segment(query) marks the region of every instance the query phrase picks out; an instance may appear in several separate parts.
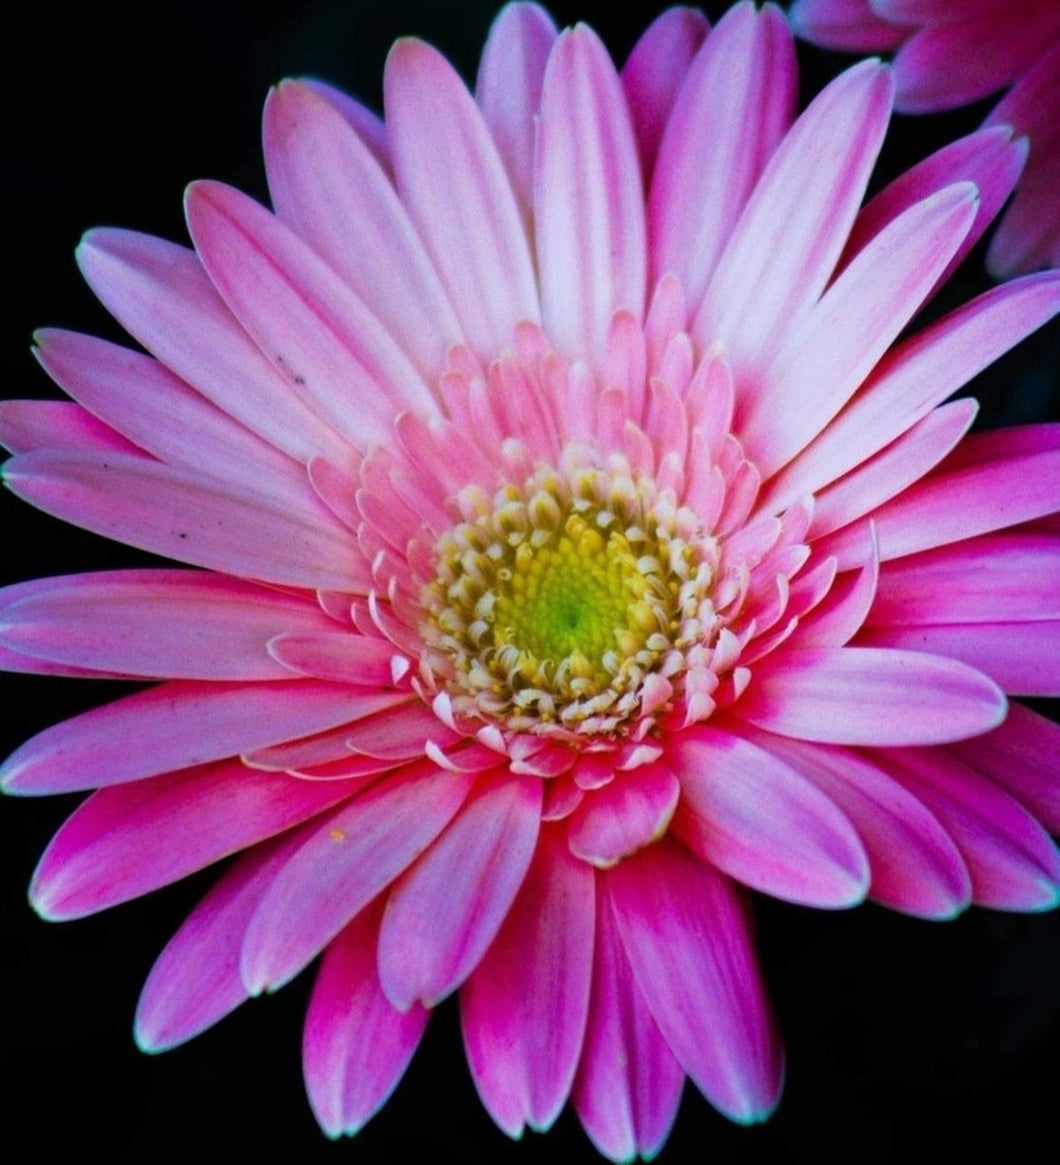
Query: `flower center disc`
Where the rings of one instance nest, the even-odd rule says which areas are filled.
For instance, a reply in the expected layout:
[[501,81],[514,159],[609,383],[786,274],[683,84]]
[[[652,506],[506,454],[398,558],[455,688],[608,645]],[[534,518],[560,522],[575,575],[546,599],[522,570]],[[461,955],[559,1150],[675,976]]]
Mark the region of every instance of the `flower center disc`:
[[709,593],[717,568],[717,543],[700,529],[694,514],[648,476],[634,473],[625,458],[615,455],[602,462],[580,446],[567,446],[559,469],[539,465],[522,484],[504,483],[492,497],[471,486],[456,499],[465,520],[438,539],[436,577],[423,592],[429,667],[445,680],[459,712],[522,731],[560,727],[580,733],[625,734],[642,715],[647,677],[672,677],[684,670],[686,650],[711,638],[716,620]]

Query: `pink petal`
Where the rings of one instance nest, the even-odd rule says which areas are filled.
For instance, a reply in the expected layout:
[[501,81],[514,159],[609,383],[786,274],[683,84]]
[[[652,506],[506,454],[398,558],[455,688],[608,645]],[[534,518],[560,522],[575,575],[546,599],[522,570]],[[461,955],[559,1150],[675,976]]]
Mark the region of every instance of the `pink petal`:
[[645,309],[646,251],[643,191],[633,127],[620,82],[604,46],[587,26],[565,31],[555,43],[545,75],[536,148],[534,204],[537,253],[545,328],[561,351],[603,358],[611,317],[618,308],[628,308],[639,318]]
[[870,897],[883,905],[920,917],[936,919],[952,918],[971,902],[971,880],[958,848],[939,822],[919,800],[874,765],[850,750],[763,734],[754,736],[755,742],[793,766],[838,805],[856,829],[868,856],[871,870]]
[[987,125],[1011,124],[1018,133],[1027,134],[1031,143],[1031,157],[1013,203],[990,244],[987,254],[987,268],[998,278],[1039,267],[1060,265],[1060,201],[1056,199],[1058,147],[1057,94],[1060,89],[1060,38],[1057,39],[1020,78],[987,119]]
[[1060,901],[1060,853],[1039,823],[1010,796],[941,749],[893,751],[879,761],[929,808],[959,846],[971,874],[974,903],[995,908],[1021,911],[1050,909]]
[[390,164],[385,125],[381,116],[344,91],[316,78],[306,77],[298,79],[299,83],[311,89],[331,104],[343,117],[385,172],[389,172]]
[[708,20],[700,11],[688,7],[677,7],[664,10],[639,37],[621,71],[621,78],[634,126],[645,180],[650,178],[664,129],[669,119],[677,94],[685,80],[688,68],[709,30]]
[[1060,538],[1035,532],[1001,531],[890,562],[884,567],[869,622],[875,625],[899,625],[967,623],[986,623],[1060,618]]
[[381,899],[358,914],[328,946],[317,975],[306,1016],[303,1044],[303,1060],[306,1088],[314,1115],[328,1136],[354,1135],[384,1104],[397,1085],[419,1043],[430,1013],[417,1003],[402,1012],[394,1008],[383,993],[376,967],[376,950],[383,904]]
[[145,1052],[166,1051],[200,1034],[245,1001],[247,993],[239,973],[240,950],[246,927],[270,881],[304,840],[305,828],[258,845],[237,860],[201,901],[159,955],[145,983],[137,1007],[134,1031],[137,1044]]
[[319,453],[342,465],[350,457],[351,447],[297,396],[224,305],[194,252],[172,243],[127,231],[100,228],[85,235],[77,252],[78,264],[92,289],[116,319],[162,363],[224,411],[277,448],[304,462]]
[[673,831],[696,855],[742,883],[782,899],[825,908],[848,907],[862,901],[869,887],[869,868],[865,852],[851,824],[836,805],[783,760],[727,731],[710,727],[698,727],[679,734],[667,754],[680,779],[682,796]]
[[600,891],[597,896],[593,976],[585,1044],[573,1090],[573,1102],[585,1130],[599,1151],[614,1161],[632,1160],[638,1154],[648,1161],[660,1150],[674,1121],[681,1095],[684,1075],[652,1017],[634,981],[607,895]]
[[637,988],[680,1065],[716,1108],[735,1121],[749,1123],[766,1119],[778,1103],[783,1077],[783,1056],[753,950],[747,901],[727,878],[666,839],[624,860],[603,876]]
[[40,859],[31,887],[31,898],[40,915],[53,920],[81,917],[147,893],[297,824],[347,798],[359,787],[351,782],[313,783],[296,781],[285,775],[253,773],[236,760],[103,789],[92,795],[68,818]]
[[942,625],[887,626],[865,628],[859,635],[857,643],[877,647],[921,651],[959,661],[991,678],[999,687],[1010,694],[1024,696],[1060,696],[1060,620],[1032,622],[953,623]]
[[665,764],[651,763],[629,772],[616,774],[616,778],[584,799],[570,818],[568,841],[573,854],[600,868],[608,868],[632,852],[655,841],[665,833],[677,805],[680,789],[677,779]]
[[694,338],[706,349],[719,342],[736,372],[762,368],[825,288],[844,245],[886,131],[892,90],[889,73],[878,62],[866,61],[847,71],[818,95],[777,148],[749,200],[716,269],[694,326]]
[[554,1122],[568,1097],[583,1045],[592,972],[595,898],[592,868],[570,855],[561,827],[543,828],[536,852],[522,888],[497,937],[461,991],[461,1023],[468,1062],[478,1093],[493,1119],[509,1136],[518,1137],[526,1125],[542,1131]]
[[693,308],[700,303],[718,260],[764,168],[791,123],[795,108],[797,71],[790,31],[779,10],[772,6],[757,13],[753,6],[741,4],[730,10],[712,32],[692,63],[662,137],[651,189],[649,219],[652,236],[651,275],[653,283],[670,271],[676,275]]
[[290,670],[271,658],[265,646],[281,627],[286,633],[318,634],[334,625],[314,603],[220,575],[180,570],[135,570],[45,579],[0,590],[0,643],[16,651],[66,665],[147,678],[246,680],[290,679]]
[[514,326],[522,320],[539,321],[539,310],[529,246],[509,180],[486,123],[456,72],[432,47],[407,37],[396,44],[388,57],[384,79],[386,120],[398,191],[443,280],[467,338],[480,356],[491,358],[512,341]]
[[511,3],[502,8],[494,20],[480,59],[475,90],[476,99],[505,166],[522,213],[528,220],[532,204],[535,121],[537,117],[546,65],[557,31],[551,16],[539,5],[532,3]]
[[395,884],[389,897],[379,939],[379,977],[390,1004],[404,1012],[418,1000],[431,1007],[460,985],[474,969],[499,930],[526,875],[537,842],[542,796],[542,781],[504,778],[480,784],[460,813],[440,837]]
[[[827,533],[848,525],[915,485],[949,455],[966,435],[978,413],[978,402],[969,398],[963,398],[938,407],[918,421],[892,443],[870,457],[837,481],[827,486],[817,495],[811,527],[811,538],[818,539]],[[839,563],[844,570],[853,564],[852,546],[845,541]]]
[[896,88],[895,106],[903,112],[930,112],[953,108],[979,100],[1014,80],[1035,58],[1060,30],[1060,10],[1050,4],[1037,6],[1034,15],[1020,13],[1020,19],[999,19],[996,10],[965,21],[919,29],[898,51],[893,64]]
[[387,640],[362,636],[351,631],[315,628],[305,632],[287,632],[271,638],[268,643],[268,652],[288,674],[291,670],[328,681],[375,687],[388,687],[395,681],[395,671],[401,672],[399,664],[403,661],[406,669],[409,663],[397,654],[394,645]]
[[13,458],[3,466],[4,480],[16,495],[50,514],[95,533],[187,563],[279,585],[364,592],[371,579],[352,533],[341,527],[319,501],[307,495],[304,506],[287,506],[265,493],[253,492],[201,472],[172,467],[141,457],[92,450],[26,453]]
[[875,15],[868,0],[797,0],[791,5],[788,15],[796,35],[810,43],[855,53],[884,52],[896,48],[909,33],[909,29],[886,22]]
[[951,741],[988,731],[1003,720],[1006,708],[1004,696],[994,683],[973,668],[951,660],[914,651],[856,647],[780,650],[757,667],[750,686],[734,709],[742,718],[781,735],[834,744],[869,745],[931,744]]
[[[898,558],[1048,515],[1060,507],[1060,425],[1037,425],[971,434],[936,471],[872,513],[879,537],[881,561]],[[850,541],[860,536],[850,527],[820,543],[820,551],[843,559]]]
[[252,199],[221,183],[202,181],[189,188],[185,201],[189,230],[209,276],[235,316],[300,397],[359,449],[377,439],[391,437],[394,413],[408,407],[430,414],[435,407],[431,390],[385,328],[345,283],[294,234]]
[[1011,126],[996,125],[992,128],[985,128],[949,144],[903,173],[870,201],[856,219],[841,262],[842,267],[889,223],[910,206],[949,185],[963,181],[972,181],[978,190],[980,202],[976,217],[966,236],[938,278],[935,289],[947,280],[995,218],[1012,191],[1027,159],[1027,141],[1022,138],[1014,140]]
[[769,486],[768,504],[778,510],[855,467],[886,446],[1010,348],[1060,311],[1060,276],[1052,273],[1017,280],[989,291],[891,349],[850,405]]
[[0,779],[7,792],[36,795],[114,785],[217,760],[341,724],[373,712],[395,698],[393,693],[360,692],[341,686],[306,680],[257,684],[174,681],[126,697],[47,728],[23,744],[0,767]]
[[281,987],[302,969],[375,897],[413,862],[442,831],[466,798],[474,780],[469,776],[447,772],[424,760],[376,783],[329,818],[289,861],[264,896],[248,928],[242,954],[242,977],[250,995]]
[[274,493],[278,500],[296,507],[310,494],[304,468],[243,426],[151,358],[96,338],[45,328],[36,334],[38,359],[53,380],[82,405],[142,449],[170,465],[212,474],[255,493]]
[[926,198],[901,214],[862,250],[801,320],[801,325],[781,347],[767,375],[767,386],[749,401],[738,424],[741,440],[765,477],[780,467],[816,437],[849,399],[919,307],[971,226],[977,210],[977,190],[971,183],[959,183]]
[[367,147],[332,106],[305,84],[286,82],[271,91],[265,108],[264,145],[270,192],[277,216],[314,248],[355,292],[409,356],[424,377],[431,380],[443,365],[447,348],[464,338],[443,285],[390,180]]
[[143,453],[138,447],[92,415],[79,405],[64,401],[6,400],[0,403],[0,445],[15,454],[40,450],[96,450],[136,455]]
[[1060,834],[1060,725],[1014,702],[1004,723],[988,734],[949,746],[946,750],[968,767],[983,775],[1015,797],[1053,834]]

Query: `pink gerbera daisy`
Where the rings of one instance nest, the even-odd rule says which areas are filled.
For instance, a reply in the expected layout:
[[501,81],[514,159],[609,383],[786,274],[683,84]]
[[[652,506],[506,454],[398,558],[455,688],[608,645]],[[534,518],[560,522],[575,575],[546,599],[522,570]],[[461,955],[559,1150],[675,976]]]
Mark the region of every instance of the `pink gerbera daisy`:
[[1030,157],[1013,204],[992,240],[987,259],[990,270],[999,277],[1060,264],[1060,4],[1053,0],[935,0],[795,0],[790,15],[797,34],[819,45],[857,52],[895,52],[896,109],[919,114],[950,109],[979,100],[1009,86],[1013,87],[986,120],[985,125],[1009,125],[1029,139]]
[[238,854],[157,960],[139,1004],[136,1037],[150,1051],[185,1042],[253,995],[281,987],[323,953],[306,1019],[303,1067],[313,1113],[330,1136],[359,1130],[397,1085],[436,1003],[457,991],[468,1064],[485,1107],[507,1134],[549,1127],[569,1099],[597,1149],[617,1161],[658,1152],[672,1124],[686,1075],[728,1117],[761,1121],[779,1100],[783,1056],[755,960],[746,889],[829,909],[871,899],[917,917],[949,918],[972,902],[1009,910],[1042,910],[1057,903],[1058,729],[1007,697],[1057,694],[1060,425],[966,435],[977,406],[949,396],[1060,308],[1060,275],[1027,275],[897,339],[989,224],[1017,179],[1024,152],[1005,127],[983,129],[935,154],[861,206],[892,108],[889,69],[868,61],[844,73],[795,118],[796,69],[790,33],[778,8],[737,4],[711,32],[696,13],[675,8],[649,27],[619,75],[591,29],[557,30],[540,7],[515,3],[493,25],[473,97],[443,57],[420,41],[399,41],[386,64],[384,121],[319,82],[280,85],[265,108],[265,153],[274,214],[229,186],[198,182],[186,196],[192,249],[124,230],[91,231],[78,256],[92,290],[147,354],[67,331],[38,334],[39,360],[74,402],[7,402],[0,413],[9,488],[47,513],[195,568],[136,569],[19,583],[0,593],[0,662],[11,671],[164,681],[39,733],[2,766],[4,788],[25,795],[96,789],[60,830],[35,872],[31,898],[45,918],[79,918]]

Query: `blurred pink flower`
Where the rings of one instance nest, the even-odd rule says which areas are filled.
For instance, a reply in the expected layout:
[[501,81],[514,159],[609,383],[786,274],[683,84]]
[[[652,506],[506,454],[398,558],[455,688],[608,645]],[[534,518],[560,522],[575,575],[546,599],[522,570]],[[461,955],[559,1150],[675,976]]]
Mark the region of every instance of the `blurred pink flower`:
[[1014,200],[990,244],[986,265],[997,278],[1060,264],[1060,4],[1055,0],[1026,0],[1015,6],[1008,0],[795,0],[789,14],[797,35],[818,45],[855,52],[896,52],[894,60],[895,108],[905,113],[925,113],[951,109],[980,100],[1008,86],[1013,87],[985,120],[985,126],[1008,125],[1029,140],[1029,159]]
[[941,151],[861,206],[892,106],[890,71],[871,61],[843,73],[794,121],[797,68],[781,11],[740,3],[712,31],[689,9],[663,14],[618,73],[591,29],[557,32],[540,7],[515,3],[493,25],[473,96],[427,44],[399,41],[386,64],[384,122],[319,82],[281,84],[265,108],[265,153],[275,215],[228,186],[197,182],[186,196],[193,250],[123,230],[91,231],[77,255],[95,294],[150,355],[53,329],[38,335],[40,362],[74,402],[7,402],[0,414],[8,486],[35,506],[85,528],[202,569],[138,569],[21,583],[0,593],[0,664],[13,671],[164,681],[38,734],[2,766],[4,788],[26,795],[97,789],[54,837],[33,878],[32,902],[47,919],[76,918],[152,890],[229,855],[240,854],[162,953],[142,993],[135,1030],[144,1049],[174,1047],[323,956],[305,1025],[304,1072],[313,1110],[329,1135],[356,1132],[396,1087],[436,1002],[457,991],[468,1061],[484,1105],[507,1134],[549,1127],[569,1097],[598,1150],[617,1161],[657,1151],[671,1128],[685,1075],[732,1120],[763,1120],[779,1100],[783,1056],[754,957],[746,888],[826,909],[871,899],[922,918],[949,918],[972,902],[1009,910],[1042,910],[1057,902],[1058,729],[1004,697],[1060,691],[1057,591],[1060,425],[966,435],[977,406],[951,394],[1060,308],[1060,276],[1032,275],[993,290],[907,338],[896,339],[1009,196],[1023,157],[1006,128],[985,129]]

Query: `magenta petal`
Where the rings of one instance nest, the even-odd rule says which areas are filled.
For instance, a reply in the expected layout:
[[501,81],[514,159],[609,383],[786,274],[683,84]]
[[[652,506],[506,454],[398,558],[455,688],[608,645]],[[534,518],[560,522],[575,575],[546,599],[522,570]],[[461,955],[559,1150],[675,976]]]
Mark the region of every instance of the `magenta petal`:
[[285,775],[251,772],[236,760],[99,790],[81,804],[52,839],[34,874],[30,895],[38,912],[51,919],[80,917],[151,891],[310,818],[350,796],[358,788],[355,782],[312,783],[295,781]]
[[570,855],[561,827],[544,827],[524,884],[497,938],[461,990],[461,1021],[468,1062],[478,1093],[493,1119],[509,1136],[518,1137],[526,1125],[539,1131],[552,1125],[569,1094],[582,1048],[588,1009],[592,965],[595,904],[594,874],[589,866]]
[[712,1103],[731,1119],[747,1124],[766,1119],[779,1101],[783,1074],[783,1053],[770,1013],[754,951],[747,902],[729,879],[667,840],[634,855],[603,875],[636,985],[680,1065]]
[[245,681],[290,678],[290,670],[270,657],[265,645],[281,629],[289,633],[318,634],[335,626],[313,602],[220,575],[178,570],[132,570],[44,579],[0,589],[0,642],[4,647],[42,659],[100,671],[149,678],[177,678]]
[[675,1118],[685,1075],[662,1036],[634,980],[617,928],[608,896],[601,890],[597,893],[595,949],[590,1005],[584,1047],[571,1098],[584,1128],[600,1152],[615,1161],[628,1161],[639,1155],[648,1160],[662,1147]]
[[247,993],[240,974],[240,951],[246,927],[269,883],[305,838],[305,829],[290,832],[275,840],[257,846],[238,860],[205,896],[162,951],[151,970],[138,1002],[134,1030],[138,1046],[144,1051],[157,1052],[170,1049],[198,1035],[245,1001]]
[[948,751],[965,765],[986,777],[1016,798],[1052,833],[1060,835],[1060,726],[1040,715],[1018,704],[1012,704],[1005,722],[990,733],[948,747]]
[[783,899],[826,908],[849,907],[864,899],[869,883],[869,865],[860,839],[844,813],[790,764],[746,740],[716,728],[697,727],[681,734],[667,753],[680,779],[682,798],[674,823],[674,833],[700,858],[747,885]]
[[909,33],[909,27],[887,22],[875,15],[869,0],[795,0],[789,11],[789,18],[797,35],[810,43],[855,53],[884,52],[896,48]]
[[308,680],[256,684],[215,684],[173,681],[127,697],[52,726],[27,741],[0,766],[0,782],[7,792],[35,795],[115,785],[256,750],[292,738],[319,732],[379,710],[402,694],[369,692]]
[[79,405],[64,401],[6,401],[0,401],[0,445],[14,454],[44,450],[96,450],[142,456],[143,451]]
[[698,10],[688,7],[675,7],[663,11],[638,39],[621,71],[621,78],[632,117],[645,178],[649,178],[654,167],[658,146],[678,92],[685,79],[688,67],[707,34],[709,27],[706,17]]
[[421,858],[395,883],[388,899],[379,939],[379,977],[387,999],[403,1012],[418,1000],[431,1007],[460,985],[480,960],[505,919],[530,864],[538,834],[543,783],[532,778],[506,778],[481,783],[458,815]]
[[575,855],[601,868],[608,868],[629,854],[656,840],[665,833],[677,805],[680,789],[677,779],[665,764],[651,763],[629,772],[616,773],[615,779],[583,799],[570,818],[568,839],[571,850]]
[[955,661],[912,651],[862,647],[783,649],[761,663],[735,711],[743,718],[778,734],[826,743],[860,745],[939,744],[989,731],[1003,720],[1007,706],[1002,691],[982,673]]
[[[469,776],[447,772],[426,761],[378,782],[328,818],[290,860],[271,885],[249,926],[242,954],[242,974],[249,993],[256,994],[285,984],[327,945],[354,916],[413,862],[444,828],[466,798],[473,782]],[[332,782],[318,783],[326,790]]]
[[1060,900],[1060,852],[1039,823],[1011,796],[942,749],[897,750],[875,759],[924,802],[952,837],[963,854],[972,880],[974,903],[1009,910],[1023,911],[1052,909]]
[[887,906],[919,917],[942,919],[953,917],[971,902],[972,886],[966,865],[954,841],[925,805],[899,784],[859,754],[845,748],[813,744],[770,735],[755,737],[760,746],[787,761],[838,805],[857,830],[868,855],[871,871],[870,898]]
[[381,899],[358,914],[328,946],[317,975],[306,1016],[303,1043],[303,1063],[307,1093],[316,1118],[328,1136],[354,1135],[384,1104],[399,1081],[419,1043],[429,1017],[429,1011],[417,1003],[403,1012],[394,1008],[383,993],[376,968],[376,951],[382,908]]

